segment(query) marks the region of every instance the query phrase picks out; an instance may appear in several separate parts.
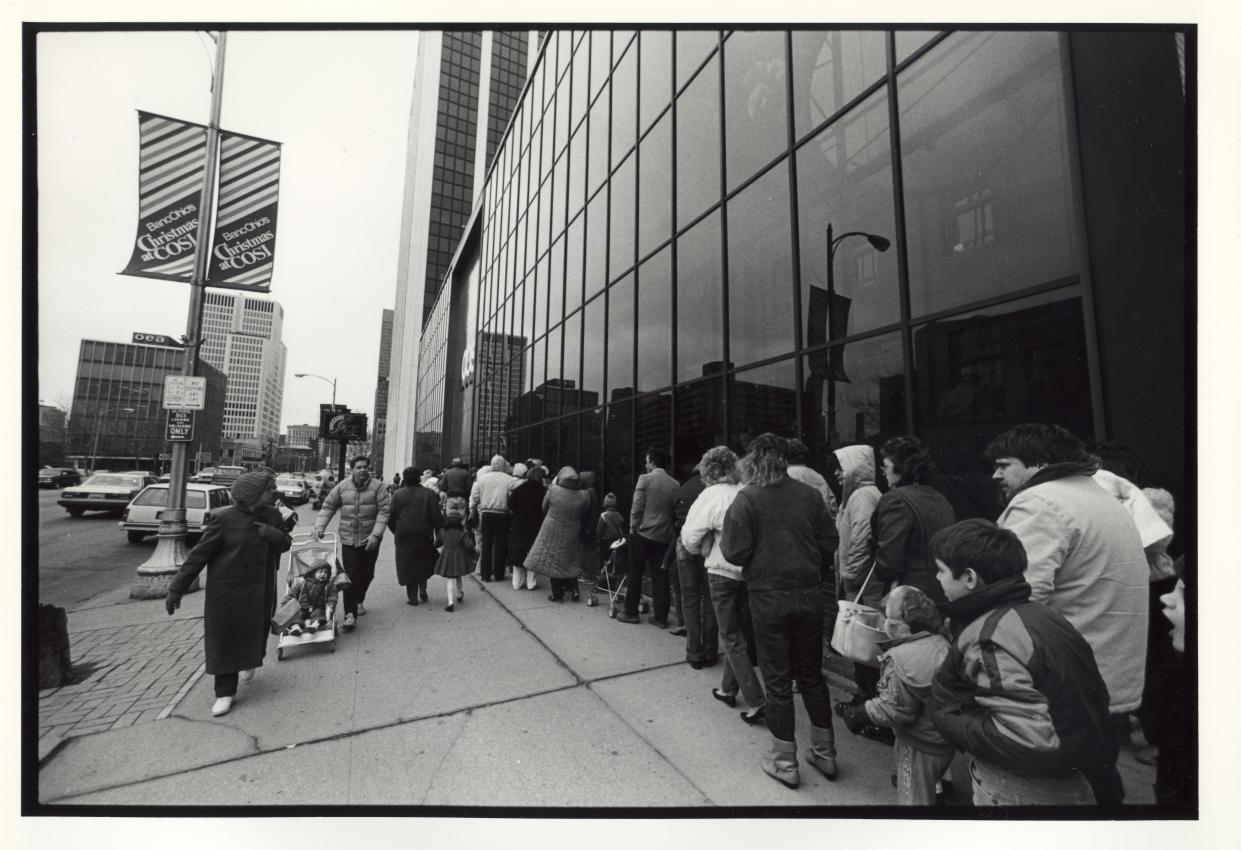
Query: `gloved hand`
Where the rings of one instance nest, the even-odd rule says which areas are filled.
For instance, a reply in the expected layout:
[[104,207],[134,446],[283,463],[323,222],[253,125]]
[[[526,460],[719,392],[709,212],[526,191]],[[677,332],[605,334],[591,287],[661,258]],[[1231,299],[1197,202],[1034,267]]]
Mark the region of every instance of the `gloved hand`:
[[366,540],[365,547],[366,551],[370,552],[378,549],[380,542],[379,538],[372,536]]
[[849,707],[844,710],[840,714],[850,732],[856,735],[861,733],[864,727],[872,723],[863,705]]
[[165,610],[170,616],[180,607],[182,594],[173,591],[169,591],[166,596],[165,601]]
[[260,537],[269,542],[278,542],[284,540],[284,533],[276,529],[265,522],[257,521],[252,523]]
[[323,530],[317,527],[313,527],[311,533],[313,538],[316,542],[321,540],[323,535]]

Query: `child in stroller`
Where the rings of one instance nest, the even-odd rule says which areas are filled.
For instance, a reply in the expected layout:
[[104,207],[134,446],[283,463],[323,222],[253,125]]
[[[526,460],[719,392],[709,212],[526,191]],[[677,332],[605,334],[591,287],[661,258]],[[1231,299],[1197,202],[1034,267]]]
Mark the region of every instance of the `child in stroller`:
[[321,550],[308,550],[295,555],[300,576],[291,583],[283,602],[295,599],[299,602],[301,621],[292,623],[286,631],[291,635],[316,632],[320,628],[327,625],[327,610],[329,606],[335,606],[337,598],[337,587],[331,579],[333,571],[332,564],[328,554]]

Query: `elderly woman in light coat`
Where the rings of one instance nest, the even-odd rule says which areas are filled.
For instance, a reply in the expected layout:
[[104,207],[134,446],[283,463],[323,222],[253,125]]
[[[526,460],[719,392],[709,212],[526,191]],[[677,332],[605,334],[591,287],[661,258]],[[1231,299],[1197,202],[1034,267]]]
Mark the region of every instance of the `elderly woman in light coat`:
[[585,554],[586,541],[593,530],[587,528],[591,503],[589,494],[581,489],[578,473],[571,467],[565,466],[559,472],[554,483],[549,489],[543,500],[545,519],[526,558],[525,565],[527,569],[551,578],[552,592],[549,601],[560,603],[564,601],[564,592],[569,591],[574,601],[579,599],[577,580]]
[[736,693],[741,692],[749,708],[745,718],[752,722],[762,717],[765,704],[764,692],[753,666],[752,643],[747,641],[746,633],[751,631],[746,594],[746,584],[741,567],[728,562],[720,552],[720,539],[725,515],[741,487],[738,480],[736,455],[725,446],[716,446],[704,454],[697,467],[705,488],[690,507],[681,531],[681,542],[686,550],[704,554],[711,598],[725,650],[725,662],[721,687],[712,689],[712,697],[730,706],[736,706]]

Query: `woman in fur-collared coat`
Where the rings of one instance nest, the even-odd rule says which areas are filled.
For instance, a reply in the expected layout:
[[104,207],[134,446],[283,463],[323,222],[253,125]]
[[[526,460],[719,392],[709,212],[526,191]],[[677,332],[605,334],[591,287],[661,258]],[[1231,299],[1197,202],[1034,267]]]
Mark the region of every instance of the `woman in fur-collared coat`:
[[592,529],[587,529],[591,503],[589,494],[581,489],[578,473],[571,467],[562,468],[544,498],[545,519],[525,561],[526,568],[547,576],[552,580],[552,594],[549,601],[561,602],[567,589],[575,601],[579,598],[577,580],[585,554],[586,541]]

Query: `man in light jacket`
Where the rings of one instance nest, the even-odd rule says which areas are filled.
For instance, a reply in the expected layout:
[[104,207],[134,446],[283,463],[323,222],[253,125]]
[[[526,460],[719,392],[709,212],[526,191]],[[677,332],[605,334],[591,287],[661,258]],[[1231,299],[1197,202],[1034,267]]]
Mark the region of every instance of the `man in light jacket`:
[[389,493],[384,483],[370,476],[368,456],[358,456],[351,461],[352,474],[332,489],[318,515],[313,530],[315,539],[320,539],[332,517],[339,511],[340,517],[337,531],[340,543],[342,566],[351,583],[344,593],[344,629],[353,630],[357,616],[365,613],[364,602],[368,588],[374,577],[376,560],[389,517]]
[[1099,464],[1078,438],[1060,426],[1047,424],[1020,424],[997,436],[985,451],[995,464],[994,478],[998,479],[1009,501],[997,524],[1015,533],[1026,551],[1028,562],[1025,577],[1031,588],[1030,600],[1044,603],[1064,616],[1089,643],[1109,694],[1111,779],[1094,789],[1100,805],[1119,805],[1125,793],[1114,763],[1125,714],[1138,708],[1142,696],[1149,612],[1147,596],[1148,568],[1138,528],[1123,505],[1092,479]]
[[664,449],[652,447],[646,451],[645,473],[637,481],[631,509],[630,530],[633,535],[634,550],[629,559],[628,584],[624,610],[615,618],[620,622],[637,623],[643,571],[650,570],[654,608],[650,623],[666,630],[670,599],[669,574],[663,562],[674,535],[675,517],[675,496],[680,484],[664,470],[669,459]]
[[507,462],[502,455],[496,454],[491,460],[490,466],[479,474],[471,489],[469,505],[470,518],[478,517],[480,541],[479,568],[484,582],[503,580],[505,560],[508,546],[511,517],[508,499],[512,490],[520,480],[509,474]]

